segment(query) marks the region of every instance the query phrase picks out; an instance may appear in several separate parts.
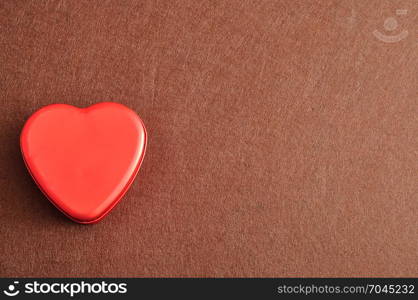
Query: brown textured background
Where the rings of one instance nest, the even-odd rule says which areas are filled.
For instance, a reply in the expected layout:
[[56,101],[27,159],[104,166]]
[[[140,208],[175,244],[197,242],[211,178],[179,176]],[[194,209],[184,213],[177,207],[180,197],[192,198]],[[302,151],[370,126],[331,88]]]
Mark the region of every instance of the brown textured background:
[[[418,276],[417,97],[418,38],[416,29],[417,1],[153,1],[0,1],[0,94],[1,108],[0,131],[0,276]],[[146,124],[150,137],[147,155],[138,177],[122,202],[99,225],[85,226],[72,223],[53,207],[32,182],[19,153],[19,133],[27,117],[44,105],[59,102],[84,107],[99,101],[118,101],[137,111]],[[409,29],[409,37],[397,43],[389,44],[377,40],[372,33],[376,28],[384,33],[383,20],[395,16],[400,26],[392,34]],[[395,9],[409,9],[407,16],[396,16]]]

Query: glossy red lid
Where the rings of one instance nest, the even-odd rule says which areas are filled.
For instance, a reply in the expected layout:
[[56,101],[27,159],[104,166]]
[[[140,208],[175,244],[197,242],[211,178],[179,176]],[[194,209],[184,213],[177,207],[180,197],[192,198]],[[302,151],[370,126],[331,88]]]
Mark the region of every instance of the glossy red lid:
[[27,121],[22,131],[20,141],[23,158],[30,173],[40,188],[53,204],[74,221],[85,224],[97,222],[107,214],[118,202],[130,186],[138,171],[144,157],[147,139],[146,131],[143,123],[136,113],[125,106],[116,103],[104,102],[82,109],[63,104],[55,104],[44,107],[33,114]]

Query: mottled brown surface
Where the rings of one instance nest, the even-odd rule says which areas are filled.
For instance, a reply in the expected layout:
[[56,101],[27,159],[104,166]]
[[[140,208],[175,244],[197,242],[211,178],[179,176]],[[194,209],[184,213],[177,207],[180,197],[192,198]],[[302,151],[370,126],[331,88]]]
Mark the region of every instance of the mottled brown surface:
[[[417,5],[415,1],[144,1],[16,1],[0,1],[0,94],[1,108],[0,131],[0,276],[418,276],[417,119]],[[122,202],[100,224],[89,226],[77,225],[60,214],[39,191],[26,170],[19,151],[19,134],[26,118],[43,105],[59,102],[84,107],[99,101],[118,101],[137,111],[146,124],[150,137],[147,155],[138,177]],[[397,43],[384,43],[371,34],[377,28],[384,34],[383,20],[395,16],[400,25],[391,35],[408,30],[408,37]],[[408,9],[408,15],[397,16],[395,9]]]

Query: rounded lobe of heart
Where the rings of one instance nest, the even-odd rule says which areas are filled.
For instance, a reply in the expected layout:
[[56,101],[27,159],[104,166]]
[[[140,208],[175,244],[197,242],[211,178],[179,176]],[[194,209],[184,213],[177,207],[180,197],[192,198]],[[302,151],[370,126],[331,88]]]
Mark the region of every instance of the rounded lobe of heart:
[[81,223],[95,223],[105,216],[119,201],[129,187],[136,175],[144,157],[146,145],[146,131],[143,123],[136,113],[121,104],[104,102],[82,109],[63,104],[55,104],[44,107],[33,114],[26,123],[21,134],[21,148],[24,160],[30,173],[40,188],[53,204],[74,221]]

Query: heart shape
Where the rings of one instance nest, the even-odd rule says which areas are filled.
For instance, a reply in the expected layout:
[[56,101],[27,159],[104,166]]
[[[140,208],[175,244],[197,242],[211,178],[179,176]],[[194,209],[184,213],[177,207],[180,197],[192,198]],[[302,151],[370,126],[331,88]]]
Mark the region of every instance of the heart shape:
[[30,173],[39,187],[51,202],[66,215],[76,222],[86,224],[98,222],[119,202],[132,183],[144,158],[147,140],[147,136],[144,124],[135,112],[123,105],[110,102],[102,102],[83,109],[69,105],[61,104],[55,104],[44,107],[33,114],[25,124],[20,137],[20,146],[25,163]]

